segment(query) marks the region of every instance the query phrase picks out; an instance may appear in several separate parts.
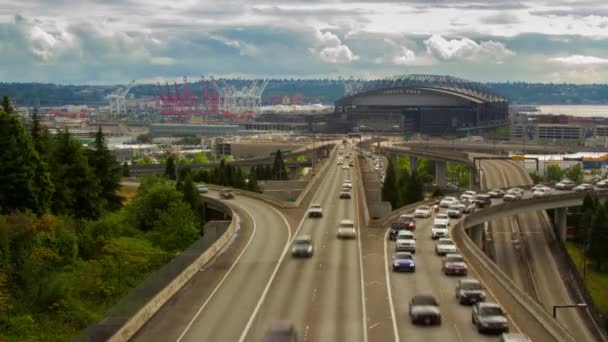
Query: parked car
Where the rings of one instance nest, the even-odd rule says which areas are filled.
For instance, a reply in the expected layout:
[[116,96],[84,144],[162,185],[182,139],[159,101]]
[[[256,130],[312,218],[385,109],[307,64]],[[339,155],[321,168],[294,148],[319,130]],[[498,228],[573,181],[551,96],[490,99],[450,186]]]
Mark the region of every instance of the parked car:
[[[401,214],[397,219],[397,220],[391,223],[391,230],[395,230],[406,229],[412,231],[416,230],[416,224],[413,215],[407,214]],[[396,233],[395,231],[395,235],[396,237]]]
[[411,253],[407,252],[396,252],[393,256],[392,270],[396,272],[403,271],[411,272],[415,272],[416,266],[414,257]]
[[431,295],[415,295],[411,300],[409,304],[409,314],[412,324],[441,325],[442,321],[442,316],[440,311],[439,304],[435,297]]
[[503,333],[509,331],[508,321],[502,308],[498,304],[489,302],[481,302],[473,305],[472,318],[472,322],[477,328],[479,332],[490,332]]
[[308,217],[311,218],[319,218],[323,216],[323,211],[320,203],[312,203],[309,208],[308,211]]
[[436,254],[442,256],[452,253],[456,253],[456,247],[454,243],[451,239],[447,238],[440,238],[437,243],[436,246]]
[[555,189],[560,190],[572,190],[576,185],[576,183],[568,179],[566,179],[559,182],[555,185]]
[[447,208],[455,202],[459,202],[457,201],[459,200],[454,197],[451,197],[449,196],[442,199],[439,204],[441,208]]
[[578,192],[591,191],[592,191],[596,188],[591,184],[587,183],[583,183],[573,188],[574,191]]
[[310,257],[313,255],[314,251],[312,236],[310,235],[306,234],[304,235],[300,235],[295,237],[292,245],[292,255],[295,257]]
[[223,199],[230,199],[234,198],[234,194],[233,194],[232,190],[228,189],[224,189],[220,191],[220,197]]
[[265,342],[297,342],[298,340],[297,333],[294,324],[290,321],[277,321],[272,323],[267,331],[266,336]]
[[432,227],[431,230],[431,237],[433,240],[441,238],[448,238],[449,236],[449,229],[448,225],[435,223]]
[[489,192],[488,191],[488,195],[492,198],[503,198],[504,194],[505,196],[505,191],[504,191],[501,189],[494,189]]
[[458,300],[460,304],[474,304],[480,302],[486,301],[486,295],[483,289],[481,284],[478,280],[470,278],[463,279],[458,279],[455,290],[455,295]]
[[207,185],[205,184],[198,184],[197,183],[196,188],[199,193],[208,193],[209,190]]
[[444,258],[442,268],[445,275],[459,275],[466,276],[468,273],[468,268],[464,259],[461,254],[447,254]]
[[420,206],[418,207],[417,207],[414,213],[414,216],[417,218],[427,218],[431,216],[431,208],[428,206]]
[[337,233],[337,237],[341,239],[345,239],[356,238],[357,233],[356,230],[355,226],[354,221],[350,220],[341,220],[339,223]]
[[487,194],[479,194],[475,196],[474,202],[478,208],[483,208],[488,207],[492,204],[490,196]]

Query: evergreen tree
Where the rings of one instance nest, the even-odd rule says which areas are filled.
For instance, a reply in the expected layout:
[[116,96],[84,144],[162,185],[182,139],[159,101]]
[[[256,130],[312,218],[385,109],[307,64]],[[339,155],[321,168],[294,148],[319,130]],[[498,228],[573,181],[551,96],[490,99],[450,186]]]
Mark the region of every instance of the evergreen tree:
[[89,164],[92,168],[95,175],[101,187],[101,191],[100,196],[105,202],[106,207],[110,210],[114,210],[121,207],[123,198],[117,194],[120,188],[121,167],[109,150],[105,143],[105,138],[100,126],[95,137],[94,146],[94,150],[89,150]]
[[257,181],[257,177],[255,172],[252,170],[254,170],[253,167],[249,175],[248,176],[247,190],[258,193],[261,192],[260,189],[259,185]]
[[174,180],[176,179],[175,160],[174,156],[172,155],[171,154],[168,158],[166,163],[165,174],[169,179],[173,179]]
[[182,192],[184,197],[184,201],[189,204],[192,211],[197,218],[202,234],[205,221],[205,205],[192,179],[191,174],[187,174],[184,179],[182,187]]
[[593,217],[594,209],[585,209],[579,219],[578,224],[576,228],[576,240],[583,245],[585,249],[588,245],[589,241],[589,233],[591,229],[591,226],[593,222]]
[[53,197],[53,211],[58,214],[65,214],[72,215],[77,218],[84,218],[95,219],[100,215],[101,211],[105,204],[105,200],[100,197],[101,189],[99,182],[96,178],[94,171],[90,166],[83,147],[79,141],[74,140],[68,132],[59,132],[56,137],[55,147],[53,151],[51,166],[51,173],[53,181],[56,190]]
[[4,113],[10,114],[14,112],[14,107],[11,100],[10,99],[7,95],[4,95],[2,99],[1,106]]
[[232,178],[233,176],[232,186],[236,188],[243,189],[247,188],[246,187],[245,180],[244,178],[242,169],[239,167],[235,167],[233,173]]
[[408,184],[410,183],[410,173],[409,169],[399,168],[397,178],[397,186],[396,188],[398,199],[396,207],[401,207],[408,203],[408,196],[407,192],[408,188]]
[[603,266],[608,258],[608,240],[608,216],[604,207],[605,206],[598,206],[597,208],[591,224],[591,230],[589,234],[590,238],[589,250],[588,255],[595,263],[599,271],[601,271]]
[[264,180],[272,180],[273,178],[272,167],[269,165],[265,165],[264,170]]
[[[50,207],[54,187],[49,174],[47,164],[40,160],[30,136],[25,129],[16,115],[0,111],[0,208],[5,212],[16,210],[25,210],[29,209],[37,213],[46,212]],[[3,108],[11,109],[10,100],[6,96],[3,100]]]
[[272,167],[272,172],[273,178],[271,179],[278,180],[286,180],[288,179],[288,175],[285,169],[285,164],[283,159],[281,150],[279,149],[278,149],[275,154],[275,158]]
[[129,164],[128,166],[127,162],[124,162],[122,166],[122,176],[125,177],[130,177],[130,173]]
[[406,200],[403,204],[405,205],[414,203],[420,201],[424,198],[423,193],[423,185],[422,181],[418,175],[417,171],[412,171],[407,184],[405,192],[405,196]]
[[383,202],[384,201],[390,202],[393,209],[397,208],[398,202],[398,196],[396,174],[394,166],[391,160],[389,159],[386,171],[385,179],[381,190]]

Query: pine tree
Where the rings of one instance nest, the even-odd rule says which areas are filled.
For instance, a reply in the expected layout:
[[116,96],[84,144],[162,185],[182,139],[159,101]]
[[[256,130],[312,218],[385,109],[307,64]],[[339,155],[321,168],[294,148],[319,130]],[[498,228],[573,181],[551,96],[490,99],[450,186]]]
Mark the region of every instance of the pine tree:
[[260,189],[259,185],[257,181],[257,177],[255,172],[253,172],[253,167],[249,175],[248,176],[247,190],[258,193],[261,192]]
[[389,159],[388,166],[387,164],[385,179],[381,190],[383,202],[384,201],[390,202],[393,209],[397,208],[399,199],[398,200],[398,196],[396,174],[394,166],[391,160]]
[[130,173],[129,164],[128,166],[127,162],[124,162],[122,166],[122,176],[125,177],[130,177]]
[[205,222],[205,205],[192,179],[191,174],[187,174],[184,179],[182,187],[182,192],[184,196],[184,201],[189,204],[191,209],[197,218],[199,222],[201,229],[201,235],[203,230],[203,226]]
[[101,187],[101,191],[100,196],[105,202],[106,207],[110,210],[115,210],[121,207],[123,198],[117,194],[120,188],[121,167],[109,150],[105,143],[105,139],[101,126],[95,136],[94,146],[94,150],[89,151],[89,163]]
[[605,262],[608,258],[608,249],[605,247],[608,246],[608,216],[604,207],[605,206],[598,206],[592,221],[591,225],[589,250],[588,254],[590,259],[594,260],[598,270],[602,270],[602,266],[605,265]]
[[168,178],[174,180],[176,179],[175,160],[173,155],[170,155],[168,158],[166,163],[165,174]]
[[417,171],[412,171],[405,191],[406,193],[406,200],[404,205],[411,204],[420,201],[424,198],[423,193],[423,185],[422,181],[418,175]]
[[[40,160],[30,136],[25,129],[16,115],[0,111],[0,208],[5,212],[16,210],[25,210],[29,209],[37,213],[46,212],[50,207],[54,187],[49,174],[47,164]],[[3,100],[3,108],[11,109],[10,100],[6,96]]]
[[7,95],[4,95],[1,102],[2,111],[5,113],[10,114],[14,112],[14,107],[11,100],[10,99]]
[[397,207],[401,207],[408,203],[408,188],[410,181],[410,173],[409,169],[404,168],[400,168],[398,172],[397,183],[397,189],[396,189],[398,197]]
[[287,172],[286,172],[285,168],[285,164],[283,159],[282,154],[280,149],[278,149],[275,154],[275,158],[272,167],[272,172],[273,178],[271,179],[278,180],[287,180],[288,178]]
[[106,201],[100,198],[101,188],[99,182],[96,178],[94,171],[89,165],[84,149],[79,141],[74,140],[68,132],[59,132],[56,137],[55,147],[53,151],[51,166],[52,179],[56,189],[53,198],[53,211],[58,214],[63,214],[72,215],[77,218],[84,218],[95,219],[99,216]]

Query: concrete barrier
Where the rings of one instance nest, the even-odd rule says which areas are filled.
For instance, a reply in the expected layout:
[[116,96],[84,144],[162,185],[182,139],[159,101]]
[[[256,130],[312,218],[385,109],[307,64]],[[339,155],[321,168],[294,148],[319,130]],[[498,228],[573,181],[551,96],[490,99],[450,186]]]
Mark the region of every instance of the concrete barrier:
[[203,253],[192,263],[187,267],[162,290],[159,292],[149,301],[118,330],[108,341],[112,342],[125,341],[129,340],[163,305],[176,293],[207,263],[215,257],[231,238],[236,228],[234,213],[230,207],[216,199],[207,198],[204,200],[213,202],[214,206],[224,208],[232,217],[230,224],[224,233]]

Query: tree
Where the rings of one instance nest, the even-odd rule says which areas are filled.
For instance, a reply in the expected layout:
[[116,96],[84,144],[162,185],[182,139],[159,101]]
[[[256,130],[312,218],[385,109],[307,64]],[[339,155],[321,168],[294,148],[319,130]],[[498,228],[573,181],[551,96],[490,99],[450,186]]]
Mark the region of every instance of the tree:
[[608,249],[605,248],[608,244],[608,216],[604,206],[597,206],[591,225],[591,231],[589,232],[590,242],[588,252],[589,257],[594,261],[599,271],[602,270],[602,266],[605,265],[605,262],[608,258]]
[[196,154],[195,155],[192,161],[193,163],[198,164],[206,164],[210,161],[209,160],[206,153],[203,151],[200,152]]
[[407,203],[408,199],[407,193],[407,189],[410,179],[410,173],[409,169],[399,168],[397,172],[397,189],[398,201],[396,207],[401,207]]
[[554,164],[550,165],[546,168],[546,180],[554,182],[558,182],[562,180],[565,172],[559,165]]
[[[31,210],[38,213],[44,212],[50,208],[54,187],[50,177],[47,165],[40,158],[29,135],[16,115],[0,111],[0,209],[5,212],[16,210]],[[10,99],[5,98],[2,105],[8,105],[10,110]]]
[[435,162],[427,158],[419,158],[417,170],[418,177],[419,177],[422,183],[433,183],[435,176]]
[[130,177],[130,173],[129,164],[128,166],[127,162],[124,162],[122,166],[122,176],[125,177]]
[[2,111],[8,114],[10,114],[14,112],[14,107],[10,98],[6,95],[4,95],[1,102]]
[[157,219],[153,222],[153,229],[147,234],[153,243],[166,251],[175,252],[182,250],[188,247],[197,240],[200,235],[200,229],[197,228],[197,220],[187,203],[180,200],[169,204],[166,210],[159,212]]
[[161,213],[167,211],[171,203],[183,201],[183,194],[176,190],[174,186],[155,177],[151,177],[142,181],[137,193],[130,205],[129,218],[131,225],[142,231],[146,232],[152,230]]
[[566,177],[572,181],[578,183],[582,183],[584,178],[584,175],[583,170],[581,164],[576,164],[566,171]]
[[187,174],[184,179],[182,187],[183,198],[185,202],[189,204],[192,211],[197,217],[200,228],[201,235],[202,234],[205,221],[205,205],[192,179],[191,174]]
[[593,217],[594,209],[585,209],[582,214],[578,222],[576,229],[576,240],[583,245],[583,248],[587,248],[589,241],[589,233],[591,229],[591,226],[593,222]]
[[173,155],[172,155],[167,158],[167,160],[165,170],[165,175],[170,179],[176,180],[176,174],[175,159]]
[[53,197],[53,211],[58,214],[63,214],[72,215],[77,218],[83,218],[94,219],[98,217],[106,204],[105,199],[101,197],[101,187],[93,169],[91,168],[83,147],[80,142],[72,138],[68,131],[60,131],[57,135],[51,163],[51,173],[53,182],[56,190]]
[[262,191],[261,190],[257,181],[257,178],[256,173],[252,167],[248,176],[247,189],[247,190],[258,193]]
[[105,139],[101,126],[95,136],[94,146],[94,150],[89,151],[89,163],[101,187],[100,196],[105,202],[106,208],[113,210],[118,209],[122,204],[123,198],[118,193],[120,187],[121,167],[109,150],[105,143]]
[[531,172],[529,173],[530,179],[531,179],[533,184],[537,184],[541,182],[542,181],[542,177],[537,173],[539,172]]
[[404,205],[411,204],[420,201],[424,198],[423,193],[423,185],[422,181],[418,175],[416,171],[412,171],[407,184],[405,192],[405,201]]
[[399,197],[397,189],[397,183],[395,171],[394,166],[391,160],[389,159],[386,169],[386,174],[384,182],[381,191],[383,201],[390,202],[393,209],[397,208]]
[[286,167],[283,159],[281,150],[279,149],[275,152],[275,156],[274,161],[272,167],[272,179],[277,180],[287,180],[288,178],[288,174],[286,171]]

